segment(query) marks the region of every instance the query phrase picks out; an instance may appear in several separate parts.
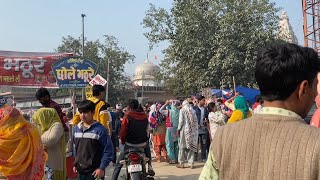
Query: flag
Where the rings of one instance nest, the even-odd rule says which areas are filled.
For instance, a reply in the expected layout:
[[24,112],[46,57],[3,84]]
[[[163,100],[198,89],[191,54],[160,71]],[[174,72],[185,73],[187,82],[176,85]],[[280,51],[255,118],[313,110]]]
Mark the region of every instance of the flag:
[[158,60],[157,54],[154,54],[154,59],[157,60]]

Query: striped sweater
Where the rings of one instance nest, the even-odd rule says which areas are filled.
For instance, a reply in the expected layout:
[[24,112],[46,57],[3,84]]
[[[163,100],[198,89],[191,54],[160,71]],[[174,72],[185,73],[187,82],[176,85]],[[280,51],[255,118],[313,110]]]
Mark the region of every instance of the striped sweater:
[[297,117],[266,114],[257,114],[246,120],[225,126],[218,129],[213,140],[212,149],[213,154],[219,174],[219,179],[230,179],[241,180],[256,179],[261,180],[284,179],[292,180],[297,179],[309,180],[316,179],[320,179],[320,130],[305,123],[301,118]]

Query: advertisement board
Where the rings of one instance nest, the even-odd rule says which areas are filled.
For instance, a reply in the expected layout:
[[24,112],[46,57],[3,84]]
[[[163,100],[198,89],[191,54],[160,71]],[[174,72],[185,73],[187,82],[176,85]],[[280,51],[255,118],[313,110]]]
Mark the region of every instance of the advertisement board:
[[89,83],[93,78],[97,72],[97,67],[95,63],[87,59],[85,59],[78,57],[68,57],[55,62],[52,66],[52,70],[57,82],[59,86],[59,87],[66,88],[74,87],[75,88],[82,88],[88,85],[89,85]]
[[0,86],[19,87],[38,87],[55,88],[59,88],[51,68],[52,64],[61,59],[73,55],[72,53],[35,53],[13,52],[9,52],[1,53],[4,51],[0,51]]

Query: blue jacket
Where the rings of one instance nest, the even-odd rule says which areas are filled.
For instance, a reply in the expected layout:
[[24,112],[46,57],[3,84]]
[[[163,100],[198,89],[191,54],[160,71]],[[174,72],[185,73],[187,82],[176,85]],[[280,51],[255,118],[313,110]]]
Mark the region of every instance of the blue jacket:
[[108,166],[111,161],[113,157],[113,145],[107,130],[103,125],[98,122],[95,122],[89,126],[85,131],[83,128],[83,122],[81,122],[76,126],[74,127],[73,140],[75,145],[75,149],[76,155],[74,165],[79,173],[91,173],[98,168],[104,170]]
[[[200,123],[204,121],[204,119],[201,120],[201,110],[197,105],[192,108],[195,110],[198,122],[198,124],[202,126],[203,127],[199,128],[199,134],[204,134],[206,131],[206,127],[202,124]],[[204,107],[204,118],[208,118],[208,113],[209,115],[207,108]]]

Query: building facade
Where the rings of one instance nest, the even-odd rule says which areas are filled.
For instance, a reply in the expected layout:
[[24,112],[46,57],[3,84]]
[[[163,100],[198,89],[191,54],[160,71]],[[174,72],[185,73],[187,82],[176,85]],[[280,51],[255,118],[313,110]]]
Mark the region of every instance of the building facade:
[[150,102],[154,103],[155,102],[164,102],[169,99],[174,99],[174,96],[169,93],[166,92],[164,86],[163,82],[156,77],[160,74],[160,67],[152,63],[147,59],[146,60],[143,64],[141,64],[136,67],[134,76],[132,82],[135,88],[136,92],[135,91],[135,96],[139,101],[142,105],[143,104]]

